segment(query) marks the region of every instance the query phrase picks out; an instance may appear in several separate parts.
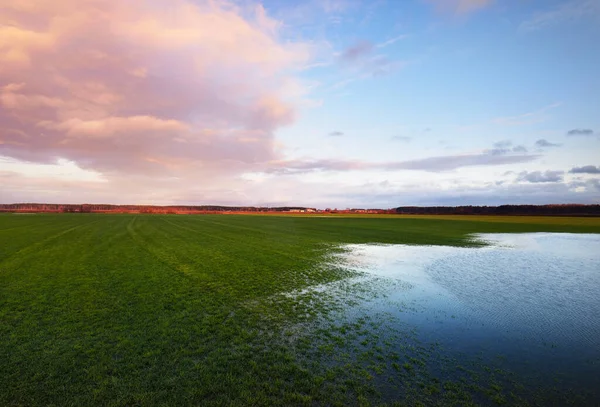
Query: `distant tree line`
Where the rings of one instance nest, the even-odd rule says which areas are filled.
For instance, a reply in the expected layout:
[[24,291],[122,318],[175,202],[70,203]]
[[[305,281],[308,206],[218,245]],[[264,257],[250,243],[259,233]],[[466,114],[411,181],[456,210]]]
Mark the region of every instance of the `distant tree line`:
[[587,205],[571,204],[547,205],[512,205],[490,206],[431,206],[427,207],[413,206],[404,206],[392,209],[363,209],[357,208],[316,210],[315,208],[311,208],[296,206],[270,207],[239,206],[199,205],[177,205],[171,206],[137,205],[85,204],[55,204],[33,203],[17,203],[13,204],[0,204],[0,212],[39,212],[62,213],[144,213],[167,214],[237,213],[296,212],[338,213],[395,214],[450,215],[532,215],[555,216],[600,216],[600,204]]
[[13,204],[0,204],[0,212],[44,212],[67,213],[212,213],[235,212],[288,212],[294,210],[299,210],[306,211],[314,208],[296,207],[263,207],[245,206],[191,205],[162,206],[148,205],[122,205],[100,204],[56,204],[34,203],[17,203]]
[[397,214],[459,215],[529,215],[552,216],[600,216],[600,205],[596,204],[589,205],[571,204],[555,204],[553,205],[512,205],[490,206],[458,206],[454,207],[448,206],[433,206],[429,207],[407,206],[395,208]]

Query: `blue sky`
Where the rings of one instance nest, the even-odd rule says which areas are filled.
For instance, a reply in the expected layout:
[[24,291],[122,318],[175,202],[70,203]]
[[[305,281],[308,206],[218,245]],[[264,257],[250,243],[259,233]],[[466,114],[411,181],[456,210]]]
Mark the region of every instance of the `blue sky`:
[[[4,92],[0,152],[0,201],[227,204],[392,207],[400,205],[444,205],[526,203],[597,203],[600,199],[600,0],[535,1],[443,0],[373,1],[325,0],[226,4],[178,1],[159,14],[151,1],[141,30],[125,32],[114,24],[115,41],[126,36],[128,62],[138,70],[98,63],[98,58],[73,66],[56,63],[60,50],[43,55],[40,44],[59,44],[82,34],[75,29],[41,32],[29,22],[34,18],[56,18],[44,10],[30,11],[31,16],[15,9],[4,24],[22,32],[18,38],[44,34],[53,41],[23,43],[22,48],[4,48],[0,61],[22,64],[0,72]],[[92,114],[63,108],[70,103],[66,92],[56,91],[64,82],[37,83],[35,68],[14,57],[16,49],[28,58],[47,61],[57,74],[75,72],[68,89],[91,89],[90,83],[107,92],[78,92]],[[123,72],[134,72],[146,96],[143,104],[116,79]],[[115,50],[115,43],[89,41],[85,52]],[[114,21],[131,22],[131,10],[110,8]],[[148,48],[152,35],[173,40],[164,48]],[[211,37],[199,27],[219,18],[218,33]],[[173,43],[181,38],[190,39],[175,54]],[[146,103],[157,96],[173,103]],[[172,147],[183,140],[186,148]],[[169,24],[184,27],[178,33]]]

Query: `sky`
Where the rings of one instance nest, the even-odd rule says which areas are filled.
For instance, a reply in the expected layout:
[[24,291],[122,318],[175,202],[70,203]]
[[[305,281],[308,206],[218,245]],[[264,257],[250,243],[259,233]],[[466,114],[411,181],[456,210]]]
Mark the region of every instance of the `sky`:
[[252,1],[193,0],[0,0],[0,203],[32,202],[71,203],[234,205],[392,208],[405,205],[484,205],[600,202],[600,0],[278,0]]

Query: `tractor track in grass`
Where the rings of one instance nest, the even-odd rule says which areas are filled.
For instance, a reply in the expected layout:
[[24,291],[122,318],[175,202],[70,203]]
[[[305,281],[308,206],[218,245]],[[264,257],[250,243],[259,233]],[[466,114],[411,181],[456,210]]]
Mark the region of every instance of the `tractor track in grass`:
[[189,266],[177,261],[173,259],[173,256],[167,255],[164,251],[160,250],[152,249],[153,245],[143,238],[140,234],[135,231],[134,227],[137,217],[134,217],[127,225],[127,232],[134,242],[142,249],[171,270],[179,275],[188,279],[193,279],[194,277],[190,271]]
[[31,253],[55,241],[60,238],[85,226],[89,226],[100,221],[101,220],[94,220],[96,221],[88,222],[83,224],[77,225],[45,238],[40,241],[32,243],[9,255],[5,258],[0,261],[0,271],[2,271],[2,267],[16,257],[20,256],[27,257]]
[[[234,239],[214,235],[207,232],[192,228],[181,225],[174,222],[169,221],[163,218],[163,221],[176,227],[196,233],[200,233],[207,236],[212,239],[216,238],[231,244],[235,242]],[[262,230],[253,228],[241,227],[233,225],[229,225],[217,222],[213,222],[202,220],[202,222],[215,225],[221,226],[225,226],[237,229],[250,230],[255,232],[259,232],[265,233]],[[278,254],[284,256],[290,257],[289,253],[285,253],[282,251],[277,251],[272,248],[268,248],[269,252]],[[259,250],[265,250],[265,248],[257,244],[248,243],[245,244]],[[305,260],[309,260],[309,257],[294,255],[293,258]]]

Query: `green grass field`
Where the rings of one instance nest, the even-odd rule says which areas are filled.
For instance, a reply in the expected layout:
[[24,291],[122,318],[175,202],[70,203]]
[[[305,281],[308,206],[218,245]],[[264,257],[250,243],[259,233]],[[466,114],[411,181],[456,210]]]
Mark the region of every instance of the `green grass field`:
[[[600,233],[600,218],[492,217],[401,217],[379,216],[327,217],[217,215],[184,216],[176,215],[35,214],[31,215],[0,214],[0,406],[172,405],[368,405],[390,400],[378,391],[378,377],[391,374],[371,362],[403,359],[401,355],[386,355],[384,350],[375,349],[365,362],[350,356],[343,366],[329,363],[327,353],[344,347],[346,328],[334,335],[323,331],[318,337],[301,330],[291,331],[291,326],[304,326],[333,312],[324,301],[314,298],[280,295],[307,287],[348,278],[353,272],[326,264],[327,259],[339,243],[395,243],[466,246],[478,244],[468,236],[473,233],[529,232],[543,231],[554,232]],[[412,396],[435,403],[464,405],[477,401],[449,386],[424,386]],[[398,369],[405,373],[413,368]]]

